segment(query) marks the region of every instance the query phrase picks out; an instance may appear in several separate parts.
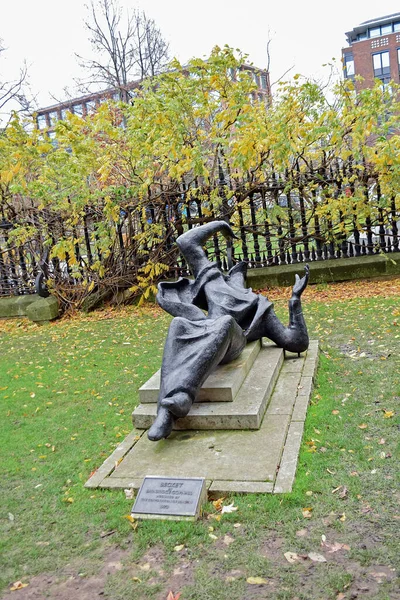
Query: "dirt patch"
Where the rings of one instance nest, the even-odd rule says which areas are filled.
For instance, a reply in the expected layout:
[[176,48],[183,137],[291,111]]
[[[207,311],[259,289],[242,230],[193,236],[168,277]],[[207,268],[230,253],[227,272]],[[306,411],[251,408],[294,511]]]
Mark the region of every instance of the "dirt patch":
[[105,555],[103,565],[99,572],[95,575],[86,577],[82,571],[84,559],[78,564],[68,566],[57,574],[43,574],[30,578],[28,587],[15,591],[8,591],[2,598],[2,600],[43,600],[47,598],[54,600],[94,600],[103,597],[105,583],[108,577],[113,574],[124,569],[124,561],[128,558],[130,551],[113,548],[108,551]]

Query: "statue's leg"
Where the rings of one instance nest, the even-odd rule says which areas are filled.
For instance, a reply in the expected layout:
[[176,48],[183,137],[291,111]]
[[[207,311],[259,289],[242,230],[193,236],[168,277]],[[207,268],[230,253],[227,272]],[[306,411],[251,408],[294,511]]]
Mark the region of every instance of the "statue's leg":
[[157,440],[167,437],[171,432],[176,418],[186,416],[200,388],[213,369],[221,362],[227,362],[239,356],[247,342],[242,330],[231,316],[224,316],[217,319],[192,322],[180,317],[174,318],[170,326],[165,345],[161,373],[161,381],[157,417],[148,433],[149,440]]
[[272,308],[268,311],[262,323],[260,324],[259,337],[267,337],[278,345],[277,346],[289,351],[299,353],[307,350],[309,343],[309,338],[301,307],[300,299],[290,299],[289,304],[290,322],[287,328],[280,321]]
[[302,310],[301,296],[307,286],[309,277],[309,267],[305,264],[305,275],[301,278],[296,274],[291,298],[288,303],[289,309],[289,324],[286,328],[280,321],[271,307],[257,329],[252,331],[252,335],[248,337],[248,342],[263,337],[268,337],[280,347],[286,350],[299,353],[307,350],[309,343],[309,339],[307,329]]

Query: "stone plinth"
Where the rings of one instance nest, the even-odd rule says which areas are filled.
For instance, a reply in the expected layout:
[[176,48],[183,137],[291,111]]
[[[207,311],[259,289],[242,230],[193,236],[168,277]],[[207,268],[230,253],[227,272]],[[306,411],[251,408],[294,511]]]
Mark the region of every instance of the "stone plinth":
[[[253,342],[258,345],[251,347],[245,356],[253,357],[256,352],[256,357],[245,378],[244,372],[250,361],[238,359],[239,368],[238,373],[233,369],[226,370],[224,366],[220,368],[223,374],[221,385],[222,392],[226,398],[229,394],[235,399],[231,402],[221,401],[194,403],[188,415],[176,422],[175,429],[181,430],[250,429],[259,429],[265,410],[283,361],[283,350],[271,345],[264,345],[260,346],[258,342]],[[156,417],[157,407],[155,403],[145,403],[138,406],[133,413],[132,417],[134,426],[138,429],[148,429]],[[217,399],[218,386],[214,386],[213,390]],[[218,375],[219,368],[213,375],[214,383]],[[239,390],[238,382],[240,378],[243,382]]]

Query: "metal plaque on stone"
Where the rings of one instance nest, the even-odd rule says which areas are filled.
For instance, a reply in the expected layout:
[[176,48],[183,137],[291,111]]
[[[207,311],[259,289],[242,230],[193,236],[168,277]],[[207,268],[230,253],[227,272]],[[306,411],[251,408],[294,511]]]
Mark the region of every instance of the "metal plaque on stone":
[[143,481],[138,493],[131,513],[133,517],[139,519],[195,520],[200,516],[202,504],[207,500],[205,478],[178,478],[154,476],[146,476]]

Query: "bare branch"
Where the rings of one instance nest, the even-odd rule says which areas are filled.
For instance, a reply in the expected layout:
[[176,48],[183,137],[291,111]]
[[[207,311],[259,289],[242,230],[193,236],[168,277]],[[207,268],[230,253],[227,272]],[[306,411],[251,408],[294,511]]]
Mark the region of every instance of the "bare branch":
[[[27,114],[32,111],[35,101],[28,92],[28,71],[26,62],[24,62],[16,78],[15,79],[0,81],[0,110],[4,109],[7,104],[12,103],[17,112],[23,112]],[[3,44],[3,40],[0,38],[0,56],[6,50]]]
[[168,60],[168,44],[164,39],[154,20],[148,18],[145,13],[135,10],[132,14],[128,11],[124,17],[117,0],[92,0],[89,11],[89,18],[85,21],[85,25],[90,35],[90,41],[93,49],[97,55],[97,59],[86,59],[77,55],[80,65],[85,68],[89,75],[86,84],[98,84],[116,88],[119,92],[121,100],[128,101],[127,87],[131,81],[156,75],[164,68]]

